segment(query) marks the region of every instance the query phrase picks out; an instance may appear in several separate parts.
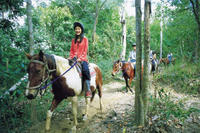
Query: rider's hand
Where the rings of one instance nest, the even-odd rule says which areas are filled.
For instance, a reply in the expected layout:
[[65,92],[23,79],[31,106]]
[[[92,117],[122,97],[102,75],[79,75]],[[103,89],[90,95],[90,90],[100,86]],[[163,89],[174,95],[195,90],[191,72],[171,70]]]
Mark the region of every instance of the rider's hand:
[[79,62],[81,62],[81,59],[79,58],[76,60]]

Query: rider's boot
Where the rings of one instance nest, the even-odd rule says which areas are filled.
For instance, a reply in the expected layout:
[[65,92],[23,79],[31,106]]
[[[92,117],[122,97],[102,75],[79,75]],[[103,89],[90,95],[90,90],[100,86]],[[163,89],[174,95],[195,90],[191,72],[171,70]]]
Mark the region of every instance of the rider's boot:
[[86,98],[91,98],[92,96],[90,86],[90,80],[86,80],[85,83],[86,81],[86,89],[84,90],[86,90],[85,94]]

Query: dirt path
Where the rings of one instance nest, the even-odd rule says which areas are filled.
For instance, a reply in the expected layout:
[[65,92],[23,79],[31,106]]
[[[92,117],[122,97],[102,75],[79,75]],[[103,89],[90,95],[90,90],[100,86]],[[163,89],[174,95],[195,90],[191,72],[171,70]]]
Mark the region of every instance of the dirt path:
[[[100,112],[99,103],[99,98],[97,94],[94,99],[91,105],[89,112],[89,117],[87,121],[82,121],[82,116],[85,104],[84,99],[79,100],[78,109],[78,120],[77,133],[122,133],[125,129],[127,133],[133,133],[134,131],[133,123],[128,123],[134,118],[134,114],[127,114],[127,112],[133,113],[134,95],[130,93],[125,93],[124,86],[125,88],[125,83],[120,81],[115,81],[110,83],[103,86],[103,113]],[[72,118],[73,120],[71,109],[71,103],[66,109],[59,112],[54,112],[52,119],[51,131],[48,133],[69,133],[72,126]],[[175,101],[183,101],[186,108],[194,107],[200,109],[200,98],[178,93],[175,92],[173,88],[170,88],[170,86],[166,86],[158,85],[158,89],[164,87],[166,91],[170,93],[171,98]],[[26,132],[29,133],[45,133],[44,129],[45,125],[45,121],[43,121],[34,126]],[[186,121],[189,121],[189,128],[184,131],[193,131],[200,130],[198,122],[200,122],[200,117],[195,120],[197,124],[192,123],[193,119],[191,115]],[[155,87],[156,86],[152,85],[150,90],[153,95]]]
[[[84,108],[85,103],[83,99],[79,100],[78,109],[78,120],[79,124],[77,128],[77,133],[106,133],[110,131],[109,127],[109,123],[115,120],[117,115],[121,115],[123,116],[126,110],[131,108],[132,106],[133,108],[134,99],[134,95],[129,92],[130,93],[126,93],[124,92],[126,91],[122,90],[125,86],[125,82],[113,82],[103,86],[103,95],[102,99],[103,103],[103,113],[100,112],[99,102],[99,98],[97,94],[94,99],[94,100],[91,104],[89,112],[89,117],[87,121],[83,122],[82,119],[82,115]],[[69,133],[72,126],[72,120],[71,103],[66,109],[61,112],[57,113],[54,113],[52,119],[51,131],[48,133]],[[44,133],[45,121],[43,121],[34,126],[28,131],[26,132],[33,133]]]

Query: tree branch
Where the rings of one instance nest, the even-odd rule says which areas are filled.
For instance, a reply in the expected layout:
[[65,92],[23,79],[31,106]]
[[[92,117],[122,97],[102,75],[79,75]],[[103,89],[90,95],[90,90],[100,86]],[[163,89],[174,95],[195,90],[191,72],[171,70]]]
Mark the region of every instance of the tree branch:
[[107,1],[108,0],[105,0],[101,5],[99,9],[99,12],[101,10],[103,6]]
[[195,4],[193,0],[190,0],[191,4],[192,4],[193,12],[195,16],[196,20],[199,26],[200,23],[199,16],[199,4],[198,0],[196,0],[196,7],[195,9]]

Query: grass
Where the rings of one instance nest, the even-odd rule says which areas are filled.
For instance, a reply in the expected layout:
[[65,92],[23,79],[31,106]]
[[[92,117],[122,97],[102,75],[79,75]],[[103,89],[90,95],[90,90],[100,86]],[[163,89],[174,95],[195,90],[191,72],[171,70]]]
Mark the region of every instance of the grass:
[[178,62],[174,65],[169,65],[169,66],[164,68],[164,69],[161,73],[157,75],[155,79],[159,82],[163,84],[169,85],[173,87],[175,90],[175,91],[184,93],[195,94],[199,94],[200,92],[200,63],[190,63],[182,62]]

